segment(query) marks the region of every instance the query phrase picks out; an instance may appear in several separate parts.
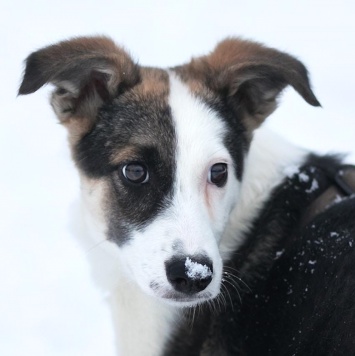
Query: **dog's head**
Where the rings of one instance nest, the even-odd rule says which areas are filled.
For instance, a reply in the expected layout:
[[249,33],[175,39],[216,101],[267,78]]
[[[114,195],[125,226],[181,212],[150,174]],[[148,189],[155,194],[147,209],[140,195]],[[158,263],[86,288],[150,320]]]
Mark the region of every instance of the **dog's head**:
[[32,54],[27,58],[25,74],[19,93],[26,94],[34,92],[48,82],[56,86],[52,96],[52,105],[61,123],[67,127],[72,154],[80,173],[89,224],[101,227],[101,232],[117,252],[117,257],[125,263],[127,277],[134,279],[145,292],[170,302],[181,305],[193,305],[215,297],[219,292],[223,267],[218,245],[232,209],[238,200],[239,185],[243,176],[243,164],[254,129],[275,109],[277,96],[287,85],[291,85],[311,105],[320,105],[310,88],[306,69],[299,61],[288,55],[252,42],[236,39],[228,39],[220,43],[210,55],[194,59],[190,63],[167,70],[143,67],[136,64],[124,50],[118,47],[108,37],[76,38],[47,47]]

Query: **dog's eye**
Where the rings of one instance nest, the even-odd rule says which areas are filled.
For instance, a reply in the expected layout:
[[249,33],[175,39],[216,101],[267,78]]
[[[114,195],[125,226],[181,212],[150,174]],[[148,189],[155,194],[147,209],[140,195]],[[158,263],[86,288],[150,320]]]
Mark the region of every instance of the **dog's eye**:
[[218,163],[213,165],[210,169],[208,178],[208,182],[213,184],[217,186],[218,187],[223,187],[225,184],[227,180],[228,175],[227,164],[223,163]]
[[131,183],[140,184],[148,182],[149,178],[149,175],[147,167],[144,164],[136,162],[131,162],[122,167],[122,172],[123,176]]

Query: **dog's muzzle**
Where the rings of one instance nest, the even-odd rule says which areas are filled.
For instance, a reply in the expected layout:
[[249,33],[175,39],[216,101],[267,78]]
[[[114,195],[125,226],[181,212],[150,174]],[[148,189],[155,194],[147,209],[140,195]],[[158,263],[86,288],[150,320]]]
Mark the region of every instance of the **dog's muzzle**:
[[190,296],[206,289],[212,280],[213,270],[212,262],[208,258],[197,256],[190,256],[192,257],[174,258],[166,262],[165,265],[167,279],[176,291]]

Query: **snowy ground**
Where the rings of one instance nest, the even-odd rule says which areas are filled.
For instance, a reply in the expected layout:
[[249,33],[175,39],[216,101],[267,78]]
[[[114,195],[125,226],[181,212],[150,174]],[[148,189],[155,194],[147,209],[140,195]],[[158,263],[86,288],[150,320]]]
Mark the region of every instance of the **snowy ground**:
[[69,208],[78,193],[78,180],[68,152],[64,129],[58,125],[47,102],[49,88],[43,89],[32,96],[15,98],[23,67],[22,61],[32,50],[71,36],[94,34],[108,34],[119,43],[124,44],[141,63],[148,65],[170,66],[188,60],[191,55],[203,54],[212,49],[216,42],[226,36],[235,35],[252,38],[296,55],[309,67],[315,92],[324,109],[310,107],[289,89],[283,97],[281,106],[267,124],[297,144],[322,152],[341,151],[350,153],[349,160],[355,163],[355,115],[353,111],[355,78],[355,6],[349,1],[240,1],[236,0],[204,1],[200,0],[158,1],[88,1],[66,0],[55,2],[43,0],[2,0],[0,4],[1,74],[0,98],[1,106],[0,152],[1,168],[0,233],[0,355],[9,356],[31,355],[42,356],[114,355],[113,340],[109,316],[103,296],[91,283],[86,257],[87,252],[80,249],[68,229]]

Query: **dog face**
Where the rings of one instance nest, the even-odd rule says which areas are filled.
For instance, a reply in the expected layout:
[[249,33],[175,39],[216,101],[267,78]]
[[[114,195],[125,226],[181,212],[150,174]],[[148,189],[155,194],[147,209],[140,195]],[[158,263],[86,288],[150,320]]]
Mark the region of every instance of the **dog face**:
[[319,105],[310,88],[305,68],[299,61],[287,55],[251,42],[234,39],[225,40],[208,56],[198,58],[185,65],[166,70],[140,67],[120,48],[106,37],[76,39],[45,48],[32,54],[28,59],[20,94],[27,94],[35,91],[49,81],[56,85],[52,98],[52,105],[59,119],[68,129],[73,158],[80,172],[86,219],[92,228],[94,238],[99,242],[104,238],[109,241],[112,255],[121,261],[127,277],[133,280],[146,292],[169,303],[190,306],[215,297],[219,294],[223,266],[218,246],[232,209],[238,200],[239,187],[243,174],[243,164],[254,129],[275,109],[277,95],[289,83],[312,105]]

